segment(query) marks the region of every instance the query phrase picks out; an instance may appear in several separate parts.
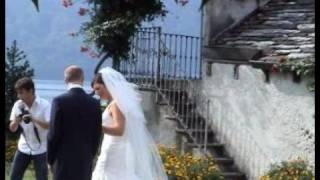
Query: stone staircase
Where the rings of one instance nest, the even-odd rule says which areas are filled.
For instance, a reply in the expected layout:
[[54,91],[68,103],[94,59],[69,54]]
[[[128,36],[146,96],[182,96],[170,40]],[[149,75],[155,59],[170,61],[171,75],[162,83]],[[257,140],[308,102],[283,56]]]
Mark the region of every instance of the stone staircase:
[[[159,94],[158,105],[169,105],[173,110],[175,115],[167,117],[167,119],[175,121],[179,124],[175,131],[179,134],[187,138],[187,143],[185,143],[186,149],[202,148],[206,145],[207,152],[213,156],[217,164],[221,170],[223,175],[226,180],[245,180],[247,179],[244,173],[240,172],[236,166],[233,159],[228,154],[223,144],[217,141],[215,134],[210,127],[206,127],[206,119],[197,112],[196,108],[196,104],[193,104],[186,91],[172,90],[160,90]],[[207,137],[205,137],[206,131],[207,133]]]

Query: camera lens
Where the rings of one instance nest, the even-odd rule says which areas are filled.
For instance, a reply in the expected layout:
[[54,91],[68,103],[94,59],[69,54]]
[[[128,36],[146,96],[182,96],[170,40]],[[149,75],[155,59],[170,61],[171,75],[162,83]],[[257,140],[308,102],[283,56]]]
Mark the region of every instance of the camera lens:
[[30,123],[31,119],[32,118],[28,117],[24,119],[24,121],[26,124]]

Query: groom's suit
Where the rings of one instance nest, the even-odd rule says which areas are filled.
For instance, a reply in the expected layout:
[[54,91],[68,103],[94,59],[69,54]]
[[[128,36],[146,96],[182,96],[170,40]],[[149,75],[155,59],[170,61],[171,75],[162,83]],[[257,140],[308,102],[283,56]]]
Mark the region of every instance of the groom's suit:
[[92,170],[92,161],[97,152],[99,146],[101,131],[101,114],[100,105],[98,101],[89,95],[81,88],[75,87],[77,88],[72,88],[66,93],[53,99],[51,113],[51,119],[49,127],[48,138],[47,159],[53,170],[53,180],[91,180]]

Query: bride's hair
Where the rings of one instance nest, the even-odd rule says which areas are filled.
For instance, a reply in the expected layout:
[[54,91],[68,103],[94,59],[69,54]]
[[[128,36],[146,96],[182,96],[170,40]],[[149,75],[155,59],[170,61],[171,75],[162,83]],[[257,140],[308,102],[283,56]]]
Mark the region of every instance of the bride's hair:
[[91,83],[91,87],[93,87],[95,83],[97,83],[101,84],[105,86],[105,83],[103,82],[102,75],[101,73],[97,73],[94,77]]

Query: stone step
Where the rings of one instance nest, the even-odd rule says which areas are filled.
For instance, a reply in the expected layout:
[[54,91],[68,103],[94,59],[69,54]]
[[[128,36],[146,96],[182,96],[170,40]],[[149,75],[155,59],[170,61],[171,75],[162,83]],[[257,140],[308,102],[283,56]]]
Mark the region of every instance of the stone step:
[[[222,148],[225,146],[223,144],[219,143],[208,143],[207,146],[207,148]],[[186,143],[187,146],[192,147],[200,147],[198,146],[203,147],[206,145],[202,143],[203,144],[191,143]]]
[[156,102],[157,105],[164,106],[168,105],[168,103],[163,101],[159,101],[161,102]]
[[176,133],[177,133],[188,137],[191,143],[194,140],[198,142],[196,143],[201,143],[205,142],[205,134],[207,131],[207,142],[214,142],[214,132],[210,129],[209,129],[206,131],[202,129],[189,129],[177,128],[175,129]]
[[223,176],[225,180],[246,180],[246,178],[245,174],[244,174],[240,172],[222,172],[222,176]]
[[178,113],[183,112],[188,112],[192,109],[196,108],[196,104],[192,102],[173,102],[175,103],[170,103],[171,107],[172,105]]
[[[185,135],[190,141],[184,144],[190,148],[199,148],[197,147],[203,148],[206,144],[208,152],[213,155],[215,161],[220,168],[222,172],[222,176],[227,180],[247,180],[244,174],[238,171],[234,164],[234,160],[228,156],[225,152],[224,145],[214,141],[214,132],[208,127],[207,131],[205,129],[205,119],[198,114],[197,112],[192,110],[197,106],[195,104],[188,102],[189,103],[184,103],[177,101],[172,102],[174,103],[170,102],[171,107],[176,107],[174,111],[179,114],[178,117],[174,116],[167,116],[164,118],[171,120],[179,122],[181,128],[176,128],[175,131],[180,134]],[[164,93],[166,94],[166,99],[168,99],[168,96],[174,97],[175,95],[178,96],[183,97],[188,101],[188,94],[184,92],[172,91],[168,91]],[[203,138],[206,131],[208,133],[208,137],[207,142],[210,142],[205,144]],[[181,113],[179,110],[181,110],[181,107],[188,107],[186,112]],[[162,104],[160,101],[160,104],[165,105],[169,104],[163,100]]]
[[185,96],[187,96],[187,92],[185,91],[180,90],[182,89],[164,89],[166,90],[161,90],[161,92],[167,95],[171,95],[169,94],[173,95],[177,95],[175,96],[179,95],[182,96],[180,95]]
[[184,115],[179,114],[179,117],[171,116],[166,116],[165,118],[173,120],[181,119],[185,121],[187,120],[191,121],[189,120],[195,119],[199,119],[198,121],[200,122],[204,120],[203,118],[196,113],[190,112],[187,113],[189,114],[182,114]]
[[207,131],[203,129],[186,129],[176,128],[176,132],[181,133],[188,132],[186,131],[193,133],[194,132],[198,132],[203,133],[207,132],[208,133],[213,131],[209,129]]
[[226,165],[224,166],[229,165],[229,166],[233,165],[234,161],[232,158],[224,157],[217,157],[213,158],[216,163],[220,165]]
[[162,92],[166,97],[170,103],[181,102],[190,102],[190,98],[189,100],[187,92],[183,91],[175,90],[164,90],[166,91],[162,91]]
[[[179,122],[179,123],[183,128],[188,129],[205,129],[205,122],[199,117],[188,117],[188,119],[185,119],[187,118],[182,116],[176,117],[172,116],[168,116],[164,118],[166,118],[166,119]],[[208,129],[210,130],[210,128],[208,125]]]
[[[204,132],[196,132],[198,131],[190,132],[180,128],[178,128],[175,130],[177,134],[180,134],[186,137],[191,144],[191,142],[204,143],[205,141],[205,139]],[[214,135],[212,131],[209,131],[207,137],[206,141],[209,142],[214,142]],[[203,134],[200,134],[201,133]]]

